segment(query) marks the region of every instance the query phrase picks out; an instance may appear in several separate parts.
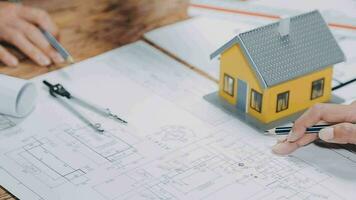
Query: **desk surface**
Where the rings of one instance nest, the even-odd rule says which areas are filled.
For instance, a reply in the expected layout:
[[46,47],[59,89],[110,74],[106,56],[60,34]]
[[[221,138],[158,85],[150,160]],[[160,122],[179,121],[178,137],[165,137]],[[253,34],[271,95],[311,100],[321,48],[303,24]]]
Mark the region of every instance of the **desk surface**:
[[[83,60],[120,46],[140,39],[143,33],[154,28],[187,18],[186,10],[188,5],[187,0],[132,0],[128,1],[124,0],[63,0],[59,1],[51,0],[26,0],[22,3],[46,9],[51,15],[60,28],[60,41],[72,54],[76,61]],[[23,57],[21,64],[17,67],[7,67],[0,65],[0,73],[27,79],[34,77],[65,66],[60,66],[40,67],[35,65],[23,56],[18,56]],[[12,200],[11,196],[0,188],[0,200]]]

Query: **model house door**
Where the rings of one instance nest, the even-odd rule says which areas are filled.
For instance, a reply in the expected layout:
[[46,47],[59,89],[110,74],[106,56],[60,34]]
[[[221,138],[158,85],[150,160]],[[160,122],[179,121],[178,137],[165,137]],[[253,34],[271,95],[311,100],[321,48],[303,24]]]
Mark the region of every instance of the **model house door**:
[[246,82],[242,80],[238,79],[237,80],[237,99],[236,106],[237,104],[237,109],[242,112],[246,112],[247,96],[247,91],[248,87]]

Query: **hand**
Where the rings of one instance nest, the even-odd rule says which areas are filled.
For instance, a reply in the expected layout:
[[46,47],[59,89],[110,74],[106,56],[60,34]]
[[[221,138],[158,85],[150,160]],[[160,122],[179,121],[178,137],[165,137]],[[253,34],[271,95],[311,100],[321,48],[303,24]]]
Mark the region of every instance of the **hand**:
[[[349,105],[323,104],[318,104],[314,106],[307,111],[297,120],[295,122],[291,132],[289,133],[288,137],[282,140],[278,141],[276,145],[271,149],[274,153],[282,155],[290,154],[291,153],[300,147],[304,146],[312,142],[318,138],[327,142],[334,143],[345,144],[349,143],[352,144],[356,144],[356,125],[351,123],[356,123],[356,101]],[[318,135],[316,134],[305,134],[306,128],[310,127],[316,124],[321,121],[329,123],[339,123],[329,127],[325,128],[320,131]]]
[[[64,60],[58,52],[53,49],[41,32],[40,28],[49,32],[55,36],[58,36],[58,29],[49,16],[45,11],[38,9],[25,6],[19,4],[4,2],[0,2],[0,41],[5,41],[15,46],[36,63],[42,66],[48,66],[53,62],[57,64],[64,62]],[[18,65],[18,59],[2,46],[0,44],[0,60],[5,64],[9,66],[14,66]]]

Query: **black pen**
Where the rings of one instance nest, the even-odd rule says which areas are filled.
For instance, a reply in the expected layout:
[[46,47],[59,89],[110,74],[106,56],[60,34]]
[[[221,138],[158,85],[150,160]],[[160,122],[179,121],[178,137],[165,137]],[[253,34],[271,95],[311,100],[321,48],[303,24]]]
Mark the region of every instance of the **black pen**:
[[[287,126],[285,127],[277,127],[273,129],[267,131],[265,132],[269,134],[280,135],[288,135],[292,129],[292,127],[291,126]],[[317,124],[319,125],[315,125],[306,129],[306,133],[309,134],[315,134],[319,133],[320,130],[327,127],[332,126],[332,124]]]

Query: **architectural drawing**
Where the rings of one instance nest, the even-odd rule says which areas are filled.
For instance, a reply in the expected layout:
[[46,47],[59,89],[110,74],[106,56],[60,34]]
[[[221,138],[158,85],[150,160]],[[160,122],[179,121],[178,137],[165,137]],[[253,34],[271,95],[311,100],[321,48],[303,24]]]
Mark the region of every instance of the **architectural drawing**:
[[70,128],[67,126],[60,126],[52,130],[52,134],[46,137],[34,136],[27,138],[22,141],[23,145],[4,154],[23,168],[24,172],[31,174],[48,186],[53,188],[69,182],[75,185],[86,184],[89,180],[86,175],[100,166],[107,163],[113,164],[117,167],[124,167],[135,161],[143,159],[132,145],[108,132],[102,135],[97,134],[89,127]]
[[68,181],[77,184],[83,183],[87,181],[85,177],[85,167],[81,168],[75,166],[67,161],[63,160],[59,154],[56,150],[57,144],[53,141],[46,138],[42,138],[38,139],[34,137],[31,137],[24,140],[24,145],[21,147],[10,152],[6,153],[6,155],[22,166],[25,172],[33,175],[42,181],[50,187],[55,187],[65,183]]
[[[73,86],[73,91],[81,91],[81,95],[88,97],[95,95],[99,104],[109,105],[129,120],[128,126],[100,119],[108,130],[101,135],[95,132],[62,107],[45,95],[40,96],[40,103],[28,119],[18,126],[22,133],[0,139],[0,166],[12,175],[16,175],[17,180],[0,171],[0,184],[23,200],[58,200],[77,199],[96,200],[141,199],[145,200],[180,199],[348,199],[352,199],[355,193],[354,186],[355,177],[343,177],[333,171],[337,161],[337,169],[355,171],[356,167],[345,158],[330,151],[308,145],[309,151],[298,151],[298,156],[280,157],[271,154],[270,145],[274,144],[275,139],[263,135],[210,105],[201,98],[204,93],[214,90],[216,84],[195,74],[141,41],[64,69],[61,73],[67,73],[69,78],[64,78],[54,72],[34,80],[39,86],[43,79],[55,79],[64,84]],[[95,94],[89,89],[103,84],[107,90],[99,90]],[[5,130],[0,133],[5,136],[11,130]],[[50,117],[44,115],[48,110],[52,111]],[[124,99],[120,91],[125,91]],[[91,76],[82,76],[83,72]],[[332,162],[324,161],[332,158]],[[11,182],[23,184],[16,185]]]
[[[113,162],[120,161],[120,165],[124,165],[124,161],[126,157],[132,156],[137,153],[136,149],[132,146],[137,143],[136,138],[131,137],[132,141],[125,141],[114,135],[111,131],[107,131],[103,134],[87,134],[90,133],[94,133],[90,129],[90,127],[83,127],[85,128],[73,129],[67,129],[64,131],[76,141],[80,144],[86,147],[99,156],[103,159],[109,162]],[[119,130],[111,130],[117,134],[119,133],[123,133]]]
[[156,144],[165,150],[172,150],[178,147],[191,142],[193,141],[196,135],[195,134],[192,130],[188,128],[183,126],[173,125],[168,125],[161,128],[156,132],[152,134],[146,136],[147,139],[155,144]]
[[[306,163],[296,158],[292,157],[285,159],[271,156],[245,142],[244,139],[230,134],[225,130],[221,130],[203,139],[198,142],[187,145],[174,152],[161,157],[158,159],[113,178],[108,179],[104,182],[93,187],[95,191],[101,194],[106,199],[148,199],[152,200],[159,199],[213,199],[223,195],[225,199],[237,199],[234,195],[229,196],[225,193],[233,192],[240,195],[239,199],[266,199],[267,197],[271,199],[321,199],[342,199],[338,195],[328,188],[323,188],[323,182],[331,177],[330,176],[314,169]],[[308,176],[309,173],[313,173],[313,177]],[[289,162],[294,163],[292,167]],[[249,191],[248,189],[255,188]]]

